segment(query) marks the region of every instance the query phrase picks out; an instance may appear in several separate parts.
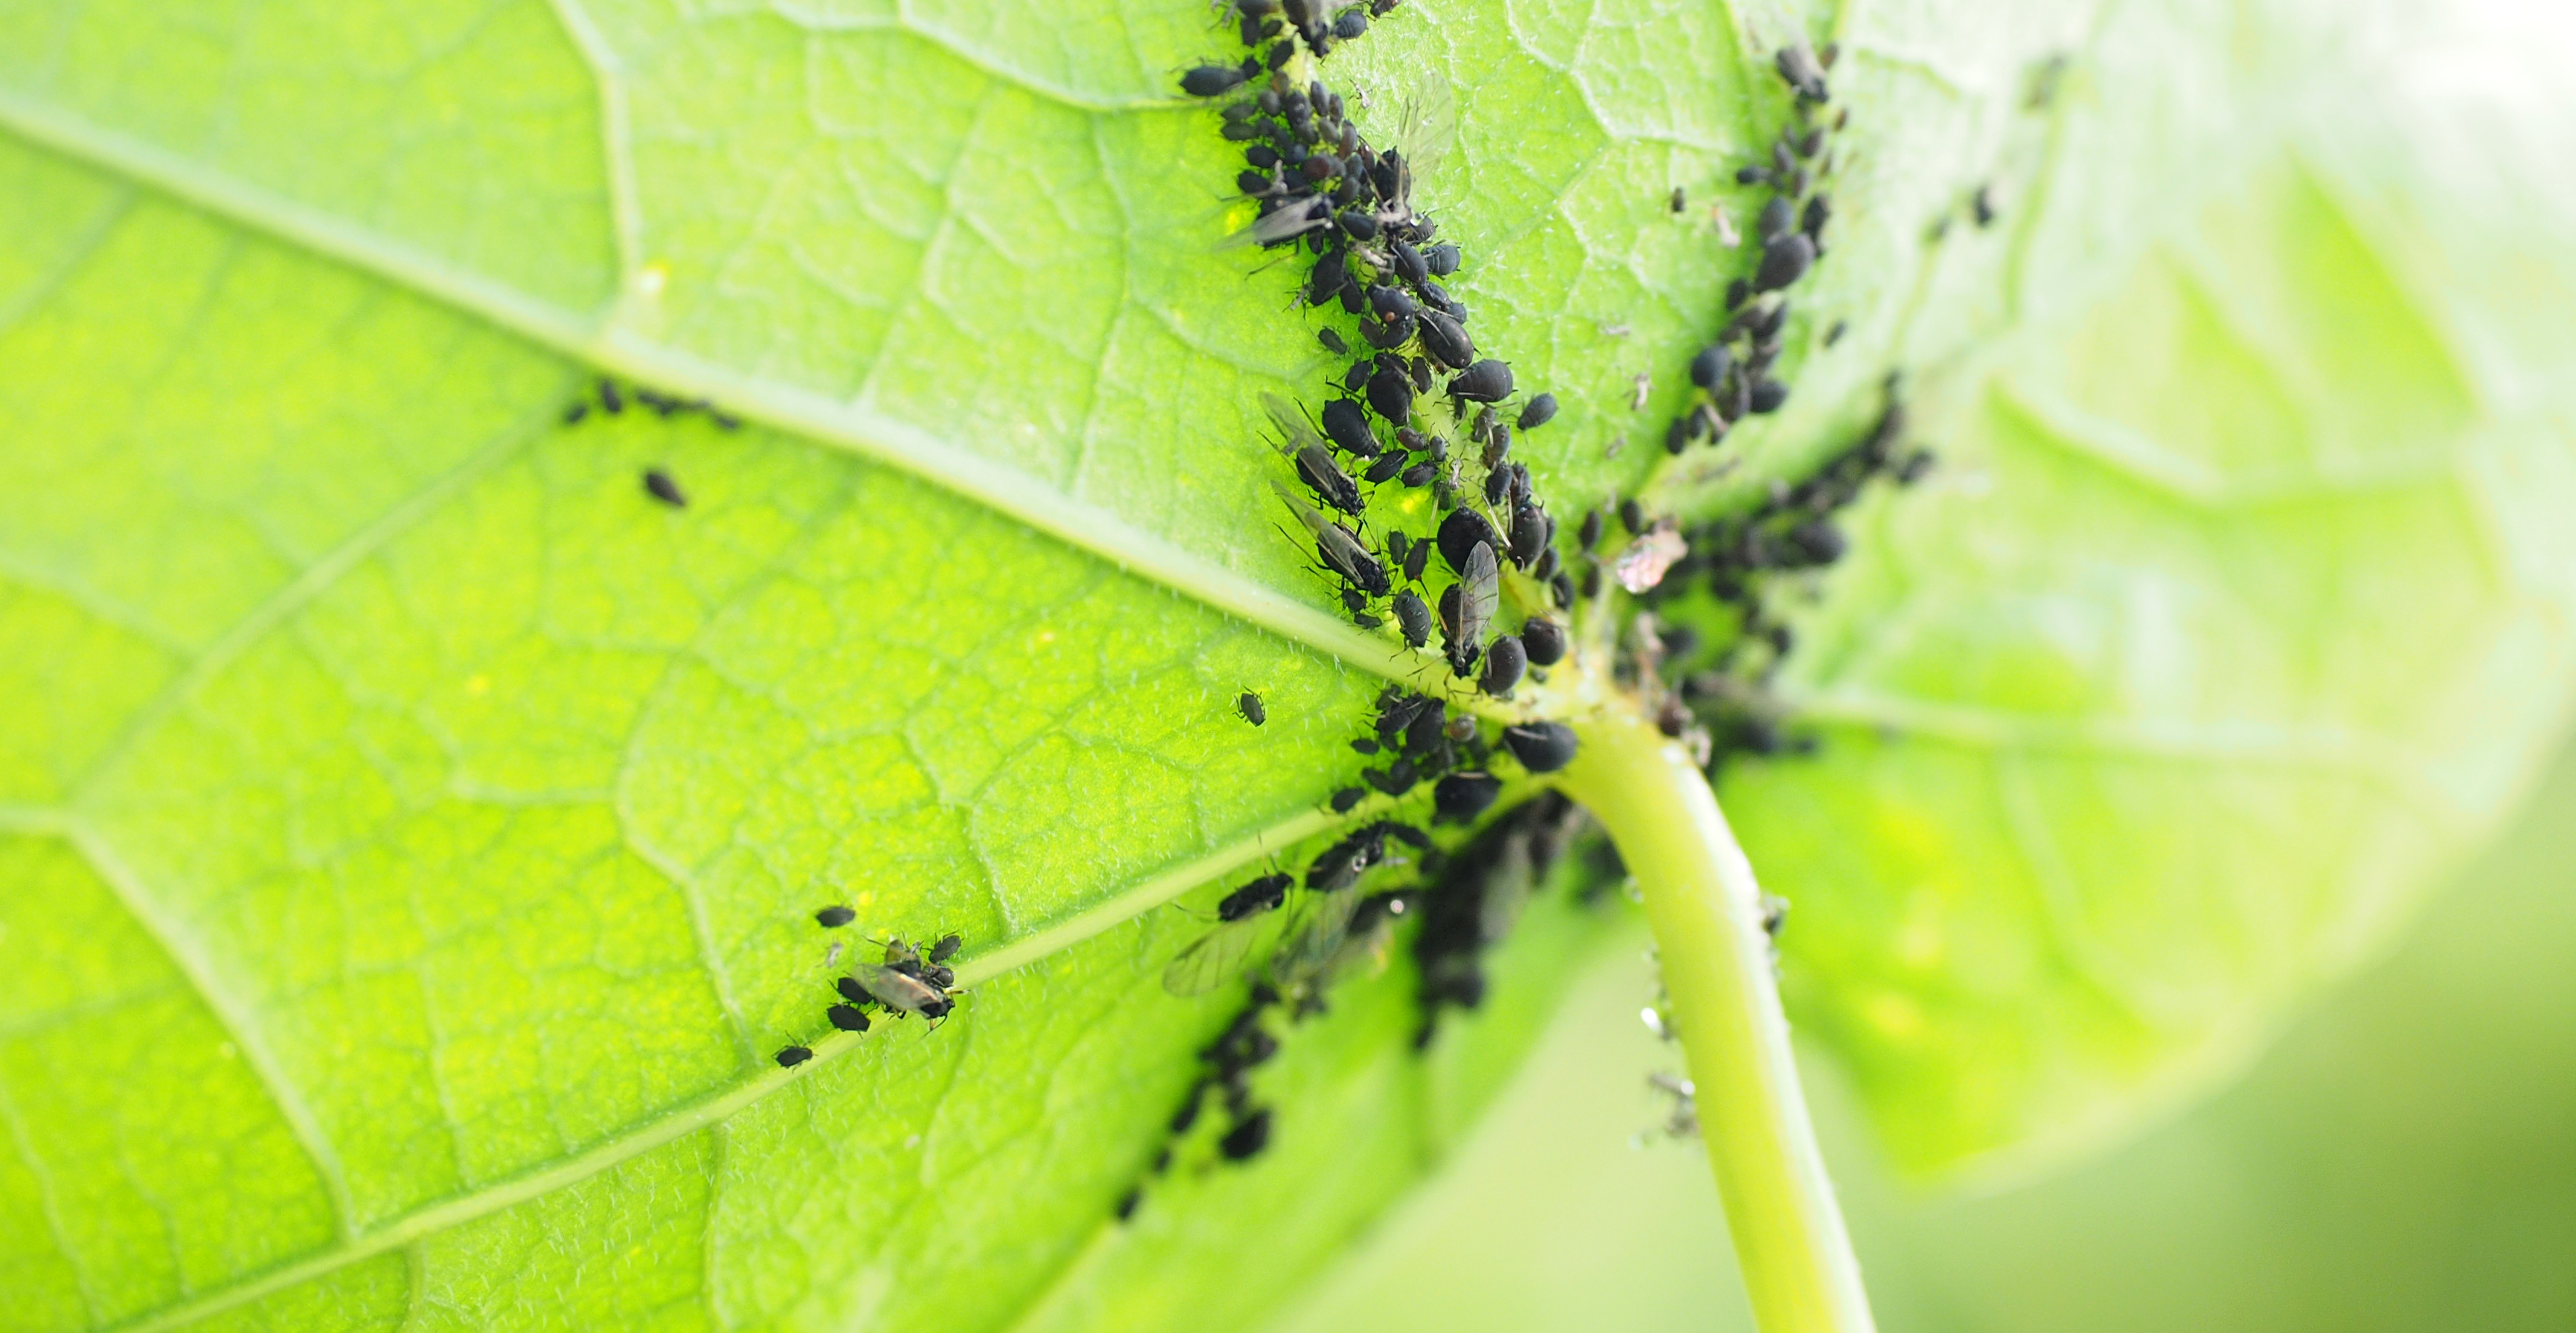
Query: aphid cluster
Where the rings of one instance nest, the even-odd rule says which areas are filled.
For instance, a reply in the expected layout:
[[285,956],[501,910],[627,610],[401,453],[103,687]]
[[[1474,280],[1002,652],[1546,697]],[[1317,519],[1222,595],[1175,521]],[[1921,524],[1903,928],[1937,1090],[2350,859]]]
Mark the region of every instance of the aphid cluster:
[[1328,54],[1336,42],[1356,39],[1367,32],[1371,19],[1391,13],[1402,0],[1219,0],[1218,11],[1234,17],[1242,45],[1252,52],[1235,65],[1212,64],[1195,67],[1181,78],[1181,88],[1192,96],[1218,97],[1244,84],[1285,68],[1301,46],[1319,59]]
[[1830,195],[1814,188],[1831,171],[1830,132],[1845,123],[1847,110],[1828,119],[1822,114],[1831,97],[1824,77],[1836,54],[1831,44],[1819,55],[1800,45],[1780,49],[1773,64],[1795,94],[1796,122],[1782,128],[1763,162],[1740,167],[1735,178],[1739,185],[1768,185],[1775,191],[1759,212],[1753,231],[1761,253],[1753,274],[1731,281],[1725,299],[1730,317],[1715,338],[1694,356],[1687,370],[1694,390],[1691,401],[1666,429],[1665,446],[1678,455],[1697,439],[1722,440],[1733,424],[1747,415],[1776,412],[1787,400],[1787,386],[1770,374],[1782,351],[1789,306],[1786,290],[1802,279],[1825,254],[1824,231],[1832,212]]
[[1589,819],[1563,795],[1549,791],[1495,819],[1449,857],[1428,884],[1413,896],[1423,922],[1411,945],[1419,973],[1417,1047],[1428,1046],[1443,1008],[1476,1009],[1486,996],[1483,954],[1507,935],[1528,898]]
[[[955,976],[948,964],[963,945],[959,934],[947,933],[923,949],[896,935],[881,944],[881,962],[857,961],[834,981],[839,1002],[828,1006],[824,1016],[832,1029],[862,1033],[870,1029],[869,1008],[897,1018],[916,1013],[936,1022],[952,1012]],[[814,912],[815,923],[827,930],[841,929],[855,920],[856,912],[846,905],[832,905]],[[793,1044],[776,1053],[777,1063],[790,1068],[813,1057],[811,1048]],[[830,955],[836,965],[844,947],[835,941]]]
[[[1369,788],[1389,797],[1401,797],[1425,782],[1432,783],[1436,821],[1465,824],[1482,815],[1499,793],[1502,782],[1489,771],[1495,749],[1472,714],[1452,713],[1442,701],[1390,685],[1379,697],[1372,734],[1350,742],[1355,752],[1382,761],[1361,770],[1364,784],[1336,790],[1329,802],[1337,813],[1347,812],[1366,798]],[[1532,774],[1553,772],[1572,760],[1575,747],[1573,732],[1559,723],[1533,722],[1503,728],[1500,746]],[[1535,637],[1552,662],[1562,653],[1562,639],[1551,621],[1532,619],[1520,635],[1495,639],[1489,661],[1528,660]]]
[[[1352,832],[1317,854],[1300,883],[1291,873],[1271,872],[1229,892],[1217,905],[1218,925],[1179,953],[1163,974],[1166,989],[1183,996],[1205,993],[1238,977],[1255,937],[1296,893],[1296,900],[1258,980],[1224,1033],[1200,1052],[1201,1071],[1169,1125],[1175,1138],[1191,1131],[1214,1096],[1227,1120],[1215,1143],[1223,1159],[1241,1162],[1259,1153],[1268,1143],[1272,1112],[1254,1100],[1249,1074],[1278,1053],[1278,1039],[1265,1024],[1265,1016],[1278,1009],[1297,1020],[1324,1011],[1323,995],[1338,972],[1362,959],[1382,959],[1391,924],[1408,910],[1403,892],[1362,895],[1357,886],[1369,871],[1389,861],[1390,840],[1411,847],[1424,864],[1438,864],[1439,854],[1428,834],[1408,824],[1380,820]],[[1168,1147],[1155,1163],[1158,1172],[1170,1164]],[[1121,1206],[1121,1217],[1133,1208],[1133,1194]]]
[[[1506,697],[1532,661],[1518,644],[1488,652],[1510,569],[1532,580],[1527,599],[1570,606],[1574,590],[1553,549],[1554,524],[1533,493],[1528,468],[1509,459],[1513,433],[1540,428],[1556,415],[1556,399],[1544,392],[1520,401],[1510,365],[1477,355],[1466,306],[1441,285],[1461,264],[1456,245],[1437,240],[1437,223],[1413,207],[1411,167],[1400,149],[1381,150],[1364,141],[1337,94],[1310,80],[1301,88],[1286,69],[1299,41],[1315,52],[1322,10],[1289,5],[1276,16],[1268,0],[1236,0],[1248,44],[1271,43],[1241,66],[1206,65],[1183,77],[1184,92],[1224,100],[1222,134],[1245,149],[1236,187],[1258,210],[1240,240],[1309,259],[1299,298],[1309,308],[1337,305],[1356,321],[1357,344],[1334,326],[1317,331],[1318,342],[1334,356],[1353,358],[1333,379],[1339,393],[1312,418],[1276,397],[1266,404],[1281,448],[1306,496],[1279,485],[1354,623],[1371,630],[1391,625],[1410,647],[1426,647],[1436,629],[1453,674]],[[1373,491],[1389,484],[1429,489],[1443,518],[1435,532],[1390,531],[1374,541],[1367,518]],[[1434,555],[1454,579],[1431,597]],[[1358,17],[1345,7],[1336,24]]]
[[1834,517],[1881,476],[1909,486],[1927,474],[1934,462],[1928,450],[1902,448],[1907,418],[1894,376],[1887,381],[1888,404],[1870,429],[1800,482],[1777,481],[1750,511],[1708,521],[1679,533],[1688,550],[1640,600],[1650,609],[1704,592],[1731,615],[1739,631],[1713,661],[1701,666],[1699,637],[1685,626],[1640,618],[1654,642],[1639,658],[1640,685],[1664,701],[1656,719],[1667,734],[1680,735],[1696,723],[1706,726],[1712,767],[1730,752],[1775,753],[1796,744],[1781,731],[1783,711],[1768,693],[1768,683],[1795,642],[1790,626],[1773,616],[1766,592],[1776,577],[1820,569],[1841,558],[1849,543]]
[[701,413],[723,430],[736,430],[742,424],[740,419],[718,408],[706,399],[685,399],[640,386],[622,385],[606,375],[595,380],[591,394],[568,405],[561,414],[561,421],[568,426],[584,420],[594,408],[606,416],[621,415],[631,403],[666,419],[685,413]]

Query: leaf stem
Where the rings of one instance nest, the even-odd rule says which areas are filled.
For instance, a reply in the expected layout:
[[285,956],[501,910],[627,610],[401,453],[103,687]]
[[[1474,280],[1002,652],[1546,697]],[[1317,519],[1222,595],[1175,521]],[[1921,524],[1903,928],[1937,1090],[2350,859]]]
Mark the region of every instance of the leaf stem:
[[1807,1112],[1773,975],[1756,880],[1706,782],[1686,752],[1630,712],[1612,707],[1577,725],[1581,746],[1561,785],[1607,827],[1640,888],[1696,1096],[1698,1117],[1750,1302],[1762,1333],[1868,1333],[1873,1327],[1860,1274]]

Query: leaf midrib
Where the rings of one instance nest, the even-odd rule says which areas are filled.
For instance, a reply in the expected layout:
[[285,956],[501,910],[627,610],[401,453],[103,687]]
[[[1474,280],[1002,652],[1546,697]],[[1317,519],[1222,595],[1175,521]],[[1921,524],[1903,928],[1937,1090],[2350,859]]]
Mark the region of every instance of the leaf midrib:
[[919,427],[813,391],[743,373],[641,336],[614,322],[614,306],[586,315],[453,265],[423,250],[17,93],[0,92],[0,126],[35,145],[140,183],[253,231],[284,240],[496,325],[561,355],[617,375],[721,403],[727,410],[923,479],[1228,615],[1390,680],[1413,681],[1435,657],[1375,637],[1003,465],[978,457]]

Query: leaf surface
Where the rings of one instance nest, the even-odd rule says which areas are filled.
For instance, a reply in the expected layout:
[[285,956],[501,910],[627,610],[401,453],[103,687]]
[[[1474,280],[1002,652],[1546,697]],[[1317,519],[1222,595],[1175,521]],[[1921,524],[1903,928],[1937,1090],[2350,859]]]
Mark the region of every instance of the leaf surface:
[[[1173,71],[1227,48],[1196,7],[573,4],[50,6],[0,5],[0,582],[0,861],[0,1251],[1,1327],[1226,1327],[1257,1314],[1437,1156],[1508,1067],[1591,921],[1551,896],[1498,966],[1495,1004],[1417,1058],[1406,970],[1348,989],[1263,1078],[1287,1113],[1256,1168],[1211,1170],[1201,1141],[1121,1227],[1110,1208],[1146,1171],[1227,999],[1173,1000],[1157,978],[1200,923],[1150,906],[1250,869],[1321,831],[1386,649],[1335,619],[1266,495],[1259,394],[1316,400],[1323,360],[1283,269],[1219,246],[1233,166],[1206,113],[1167,98]],[[1812,770],[1741,773],[1727,794],[1763,862],[1800,897],[1792,995],[1933,1161],[2042,1133],[2205,1043],[2210,1013],[2267,1014],[2510,794],[2559,642],[2543,633],[2520,675],[2426,651],[2408,689],[2357,680],[2336,718],[2378,724],[2429,688],[2489,701],[2456,735],[2465,819],[2391,824],[2414,805],[2308,792],[2302,827],[2344,852],[2362,827],[2405,842],[2366,880],[2284,833],[2203,878],[2211,911],[2294,917],[2270,936],[2202,934],[2210,918],[2089,923],[1989,889],[2032,825],[2108,871],[2101,912],[2152,906],[2138,849],[2199,784],[2154,785],[2082,748],[2027,817],[1974,794],[2023,752],[1921,727],[1900,754],[1841,736]],[[1668,213],[1672,185],[1712,199],[1781,113],[1757,56],[1787,25],[1651,3],[1571,9],[1416,0],[1330,62],[1388,136],[1425,129],[1423,192],[1466,250],[1478,337],[1568,404],[1523,450],[1561,507],[1645,480],[1681,362],[1714,322],[1726,276],[1703,215]],[[2119,518],[2139,565],[2203,572],[2233,548],[2332,575],[2346,511],[2241,529],[2106,486],[1979,387],[2005,372],[1948,356],[2028,322],[1997,267],[1922,265],[1911,208],[1996,151],[2015,64],[1989,54],[1955,76],[1893,34],[1849,39],[1856,123],[1888,125],[1829,276],[1860,332],[1801,377],[1797,410],[1745,440],[1765,476],[1820,447],[1889,357],[1928,362],[1943,443],[1999,497],[1895,509],[1821,612],[1799,679],[1819,708],[1873,727],[1882,701],[1971,712],[2055,680],[2057,715],[2118,733],[2123,659],[2023,633],[2028,599],[2099,618],[2136,600],[2118,579],[2031,588],[2037,556]],[[963,931],[976,993],[943,1031],[880,1030],[790,1074],[769,1053],[820,1033],[825,940],[805,914],[844,899],[869,933]],[[2547,394],[2378,369],[2392,344],[2360,336],[2323,383],[2380,385],[2445,461],[2473,436],[2531,516],[2564,484],[2563,439],[2529,427]],[[2539,553],[2465,575],[2457,514],[2396,498],[2404,594],[2473,616],[2462,587],[2562,605]],[[1900,907],[1921,882],[1983,905],[2019,972],[1946,951],[1906,971]],[[726,433],[701,416],[559,419],[597,369],[715,398],[762,424]],[[2012,252],[2092,275],[2081,232],[2147,189],[2111,168]],[[2256,258],[2305,251],[2322,155],[2270,175]],[[2009,382],[2118,392],[2120,356],[2031,335]],[[2274,728],[2321,695],[2288,673],[2261,692],[2232,676],[2204,696]],[[2218,626],[2241,651],[2313,663],[2321,645],[2250,612]],[[2324,346],[2350,321],[2311,309],[2332,282],[2283,290],[2290,347]],[[2174,1022],[2146,1023],[2122,977],[2195,982]],[[2334,646],[2376,661],[2417,629],[2383,617]],[[648,465],[680,480],[688,509],[655,506],[636,483]],[[1954,142],[1950,156],[1899,166],[1900,133]],[[1911,1032],[1870,1026],[1891,995],[1929,1016]],[[2544,330],[2493,329],[2529,373]],[[1685,474],[1659,483],[1677,505],[1724,505]],[[1859,809],[1867,839],[1833,837],[1818,812]],[[1269,701],[1257,732],[1229,710],[1245,687]],[[2142,123],[2101,76],[2104,125]]]

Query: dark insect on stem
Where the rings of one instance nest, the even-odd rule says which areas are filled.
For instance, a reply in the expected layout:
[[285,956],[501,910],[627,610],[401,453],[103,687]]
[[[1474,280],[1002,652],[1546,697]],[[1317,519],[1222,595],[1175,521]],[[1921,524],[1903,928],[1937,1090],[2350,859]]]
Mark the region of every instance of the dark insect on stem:
[[1554,722],[1534,722],[1505,728],[1502,735],[1506,748],[1532,773],[1557,772],[1573,760],[1577,749],[1577,737],[1570,727]]
[[1262,726],[1266,721],[1266,707],[1260,696],[1253,691],[1243,691],[1235,701],[1235,710],[1247,722],[1255,726]]

